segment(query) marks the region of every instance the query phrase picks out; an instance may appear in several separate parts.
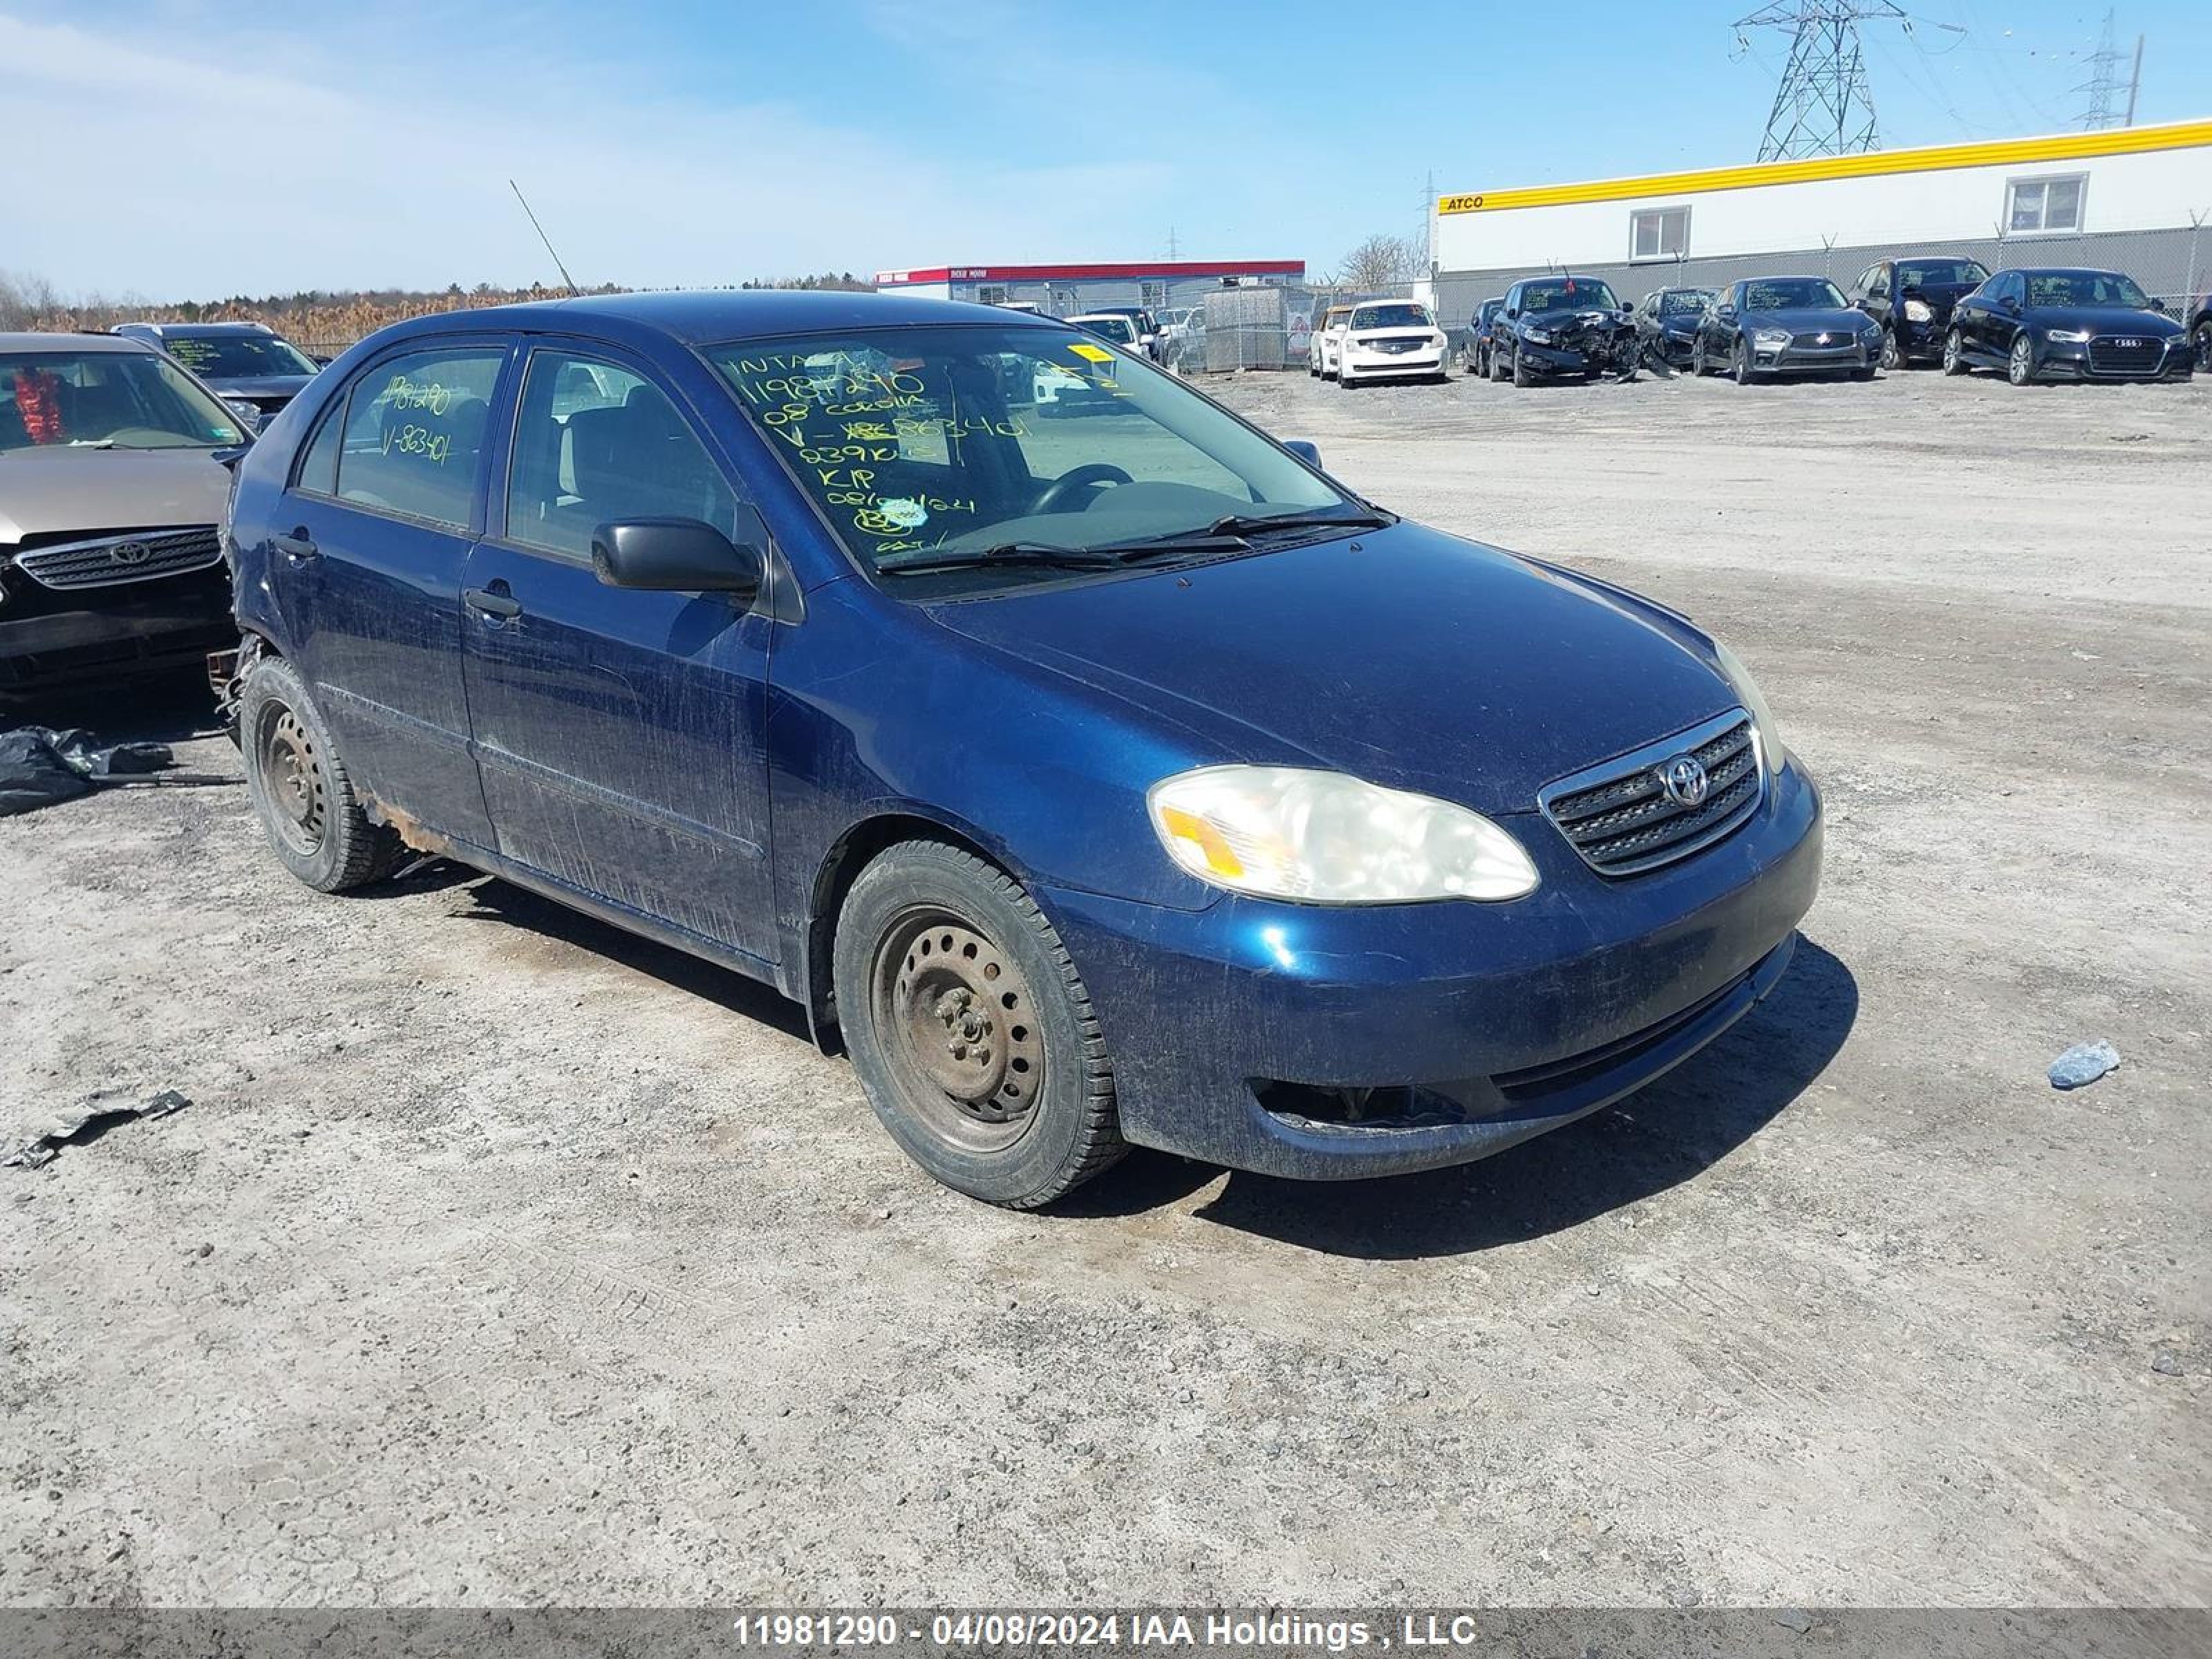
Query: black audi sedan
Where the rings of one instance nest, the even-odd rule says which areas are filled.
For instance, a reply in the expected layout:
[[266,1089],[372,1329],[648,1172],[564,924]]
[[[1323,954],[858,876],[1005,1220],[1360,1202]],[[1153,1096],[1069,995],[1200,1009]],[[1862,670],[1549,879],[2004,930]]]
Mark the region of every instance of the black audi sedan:
[[1924,257],[1880,260],[1863,272],[1853,289],[1852,301],[1882,327],[1881,364],[1887,370],[1898,370],[1915,362],[1940,361],[1954,309],[1960,300],[1989,279],[1989,271],[1979,261],[1968,258]]
[[1718,298],[1714,289],[1688,287],[1669,287],[1657,289],[1645,295],[1632,312],[1641,354],[1645,362],[1673,368],[1687,367],[1692,356],[1695,340],[1704,313]]
[[1770,276],[1735,282],[1703,316],[1692,345],[1692,374],[1729,372],[1742,386],[1783,374],[1848,375],[1855,380],[1872,380],[1880,356],[1880,330],[1869,317],[1849,305],[1833,283],[1823,276]]
[[2045,380],[2143,381],[2191,378],[2195,362],[2187,330],[2124,273],[2087,269],[2036,268],[2001,270],[1959,303],[1946,337],[1943,364],[1946,374],[1964,374],[1975,368],[2002,368],[2014,386]]

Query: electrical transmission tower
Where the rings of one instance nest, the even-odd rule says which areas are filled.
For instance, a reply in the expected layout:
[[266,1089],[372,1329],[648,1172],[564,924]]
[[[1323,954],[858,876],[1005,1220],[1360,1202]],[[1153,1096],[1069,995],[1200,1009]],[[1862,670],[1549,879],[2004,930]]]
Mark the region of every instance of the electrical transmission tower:
[[[2142,44],[2140,37],[2136,48],[2136,70],[2124,77],[2121,67],[2126,57],[2116,46],[2116,15],[2109,9],[2103,20],[2099,48],[2090,58],[2091,79],[2075,90],[2086,95],[2087,101],[2078,124],[2087,131],[2132,125],[2136,81],[2139,78]],[[2124,115],[2121,108],[2123,91],[2127,94]]]
[[1867,152],[1879,147],[1875,114],[1863,59],[1859,25],[1863,19],[1905,21],[1908,15],[1889,0],[1778,0],[1736,22],[1738,35],[1753,27],[1787,30],[1791,37],[1790,55],[1772,105],[1758,156],[1759,161]]

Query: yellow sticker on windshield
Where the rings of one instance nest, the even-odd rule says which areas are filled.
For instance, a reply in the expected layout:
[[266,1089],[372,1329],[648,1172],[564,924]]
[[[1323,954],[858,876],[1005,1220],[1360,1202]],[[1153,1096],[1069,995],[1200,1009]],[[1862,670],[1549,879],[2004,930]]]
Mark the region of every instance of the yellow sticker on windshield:
[[1113,362],[1113,355],[1104,349],[1087,343],[1079,342],[1070,344],[1067,349],[1073,353],[1095,362],[1105,363]]

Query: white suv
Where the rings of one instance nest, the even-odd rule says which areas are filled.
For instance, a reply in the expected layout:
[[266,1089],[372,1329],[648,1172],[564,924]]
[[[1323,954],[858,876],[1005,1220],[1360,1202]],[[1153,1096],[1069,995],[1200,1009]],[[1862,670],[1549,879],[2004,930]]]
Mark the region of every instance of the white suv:
[[1426,307],[1413,301],[1364,301],[1350,307],[1334,355],[1338,383],[1344,387],[1377,380],[1425,378],[1443,380],[1448,378],[1444,358],[1447,340]]

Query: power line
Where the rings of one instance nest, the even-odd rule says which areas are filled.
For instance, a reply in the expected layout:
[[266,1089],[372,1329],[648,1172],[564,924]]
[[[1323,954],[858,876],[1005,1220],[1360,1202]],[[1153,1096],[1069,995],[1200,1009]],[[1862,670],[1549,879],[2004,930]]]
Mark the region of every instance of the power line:
[[1771,108],[1758,160],[1861,154],[1879,148],[1878,126],[1864,65],[1859,26],[1863,20],[1906,21],[1907,13],[1889,0],[1778,0],[1736,22],[1740,41],[1747,28],[1772,28],[1790,33],[1790,51]]

